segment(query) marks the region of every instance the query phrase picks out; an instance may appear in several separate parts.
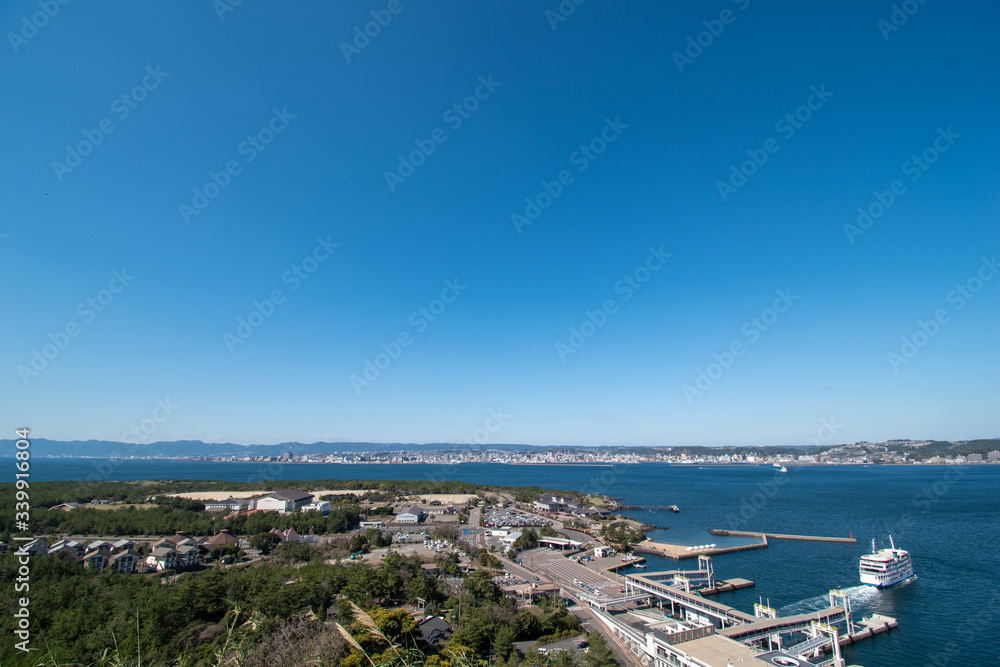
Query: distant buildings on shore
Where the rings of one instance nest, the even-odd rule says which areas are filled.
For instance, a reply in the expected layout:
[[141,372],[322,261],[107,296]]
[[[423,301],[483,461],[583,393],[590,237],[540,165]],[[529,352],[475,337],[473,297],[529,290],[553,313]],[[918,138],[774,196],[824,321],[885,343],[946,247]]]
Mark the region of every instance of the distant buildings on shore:
[[597,465],[656,463],[727,465],[743,464],[756,465],[875,464],[947,464],[1000,463],[1000,450],[964,455],[943,454],[929,457],[923,452],[933,441],[894,440],[883,443],[863,442],[833,446],[814,453],[799,453],[803,449],[769,447],[750,453],[737,453],[728,448],[696,448],[631,448],[591,450],[580,448],[536,451],[506,450],[501,447],[483,450],[444,450],[344,453],[332,455],[307,454],[264,457],[206,457],[199,459],[220,462],[260,462],[301,464],[316,463],[339,464],[415,464],[454,465],[464,463],[486,463],[516,465],[560,464]]

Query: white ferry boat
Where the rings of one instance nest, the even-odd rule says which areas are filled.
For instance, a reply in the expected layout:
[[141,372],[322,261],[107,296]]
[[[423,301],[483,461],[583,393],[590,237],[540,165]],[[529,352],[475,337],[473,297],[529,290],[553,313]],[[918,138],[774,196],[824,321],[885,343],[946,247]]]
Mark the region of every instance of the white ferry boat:
[[876,550],[875,541],[872,541],[872,554],[861,556],[860,563],[860,579],[861,583],[881,588],[891,586],[913,576],[914,572],[909,553],[904,550],[896,548],[890,535],[890,542],[891,548],[887,549]]

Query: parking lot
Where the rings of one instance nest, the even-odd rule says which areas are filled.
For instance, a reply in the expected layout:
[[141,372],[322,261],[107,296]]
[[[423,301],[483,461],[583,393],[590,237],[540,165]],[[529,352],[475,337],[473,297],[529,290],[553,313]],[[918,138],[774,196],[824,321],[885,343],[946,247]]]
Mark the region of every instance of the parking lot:
[[495,528],[508,527],[515,528],[551,526],[553,522],[549,519],[510,508],[494,507],[489,507],[484,510],[483,517],[483,526],[489,528]]

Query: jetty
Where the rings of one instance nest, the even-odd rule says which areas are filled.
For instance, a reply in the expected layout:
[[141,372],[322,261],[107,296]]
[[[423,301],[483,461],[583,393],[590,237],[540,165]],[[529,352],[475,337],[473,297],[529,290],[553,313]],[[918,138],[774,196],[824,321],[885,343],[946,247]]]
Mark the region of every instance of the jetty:
[[698,593],[703,596],[710,595],[737,590],[755,586],[754,581],[740,578],[735,578],[728,580],[719,580],[715,581],[714,585],[710,587],[699,589]]
[[664,556],[676,560],[699,557],[705,555],[710,556],[768,547],[767,535],[759,533],[745,535],[759,538],[762,542],[728,547],[708,547],[697,549],[691,548],[687,545],[682,545],[654,542],[648,539],[632,546],[633,552]]
[[759,532],[713,529],[708,531],[711,535],[724,536],[753,537],[775,539],[826,542],[847,543],[857,543],[857,539],[852,537],[834,537],[782,534]]

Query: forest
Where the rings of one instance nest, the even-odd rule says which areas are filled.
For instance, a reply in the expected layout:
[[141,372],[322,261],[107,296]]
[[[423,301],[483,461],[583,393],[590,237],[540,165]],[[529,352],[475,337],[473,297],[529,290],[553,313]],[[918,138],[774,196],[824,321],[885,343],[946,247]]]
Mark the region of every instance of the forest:
[[[514,650],[514,642],[569,636],[578,633],[578,622],[558,600],[541,603],[539,607],[518,610],[493,581],[493,571],[478,568],[459,581],[437,578],[423,569],[419,558],[390,553],[377,565],[338,562],[311,546],[291,559],[279,558],[245,567],[216,567],[200,572],[162,580],[160,575],[123,575],[112,572],[93,574],[63,556],[36,556],[31,563],[30,592],[14,592],[17,562],[12,552],[0,557],[0,588],[8,601],[19,595],[30,595],[32,645],[40,650],[27,657],[5,641],[0,652],[0,665],[137,665],[139,656],[146,667],[202,667],[228,665],[281,667],[305,664],[356,667],[364,665],[516,665],[524,661],[539,667],[549,664],[549,659],[532,651],[522,660]],[[428,647],[421,642],[414,617],[399,606],[423,599],[427,614],[442,614],[455,630],[443,645]],[[587,667],[612,667],[615,662],[599,638],[592,638]],[[0,622],[2,635],[12,637],[15,621],[9,613]],[[566,655],[552,664],[564,667],[574,664]]]

